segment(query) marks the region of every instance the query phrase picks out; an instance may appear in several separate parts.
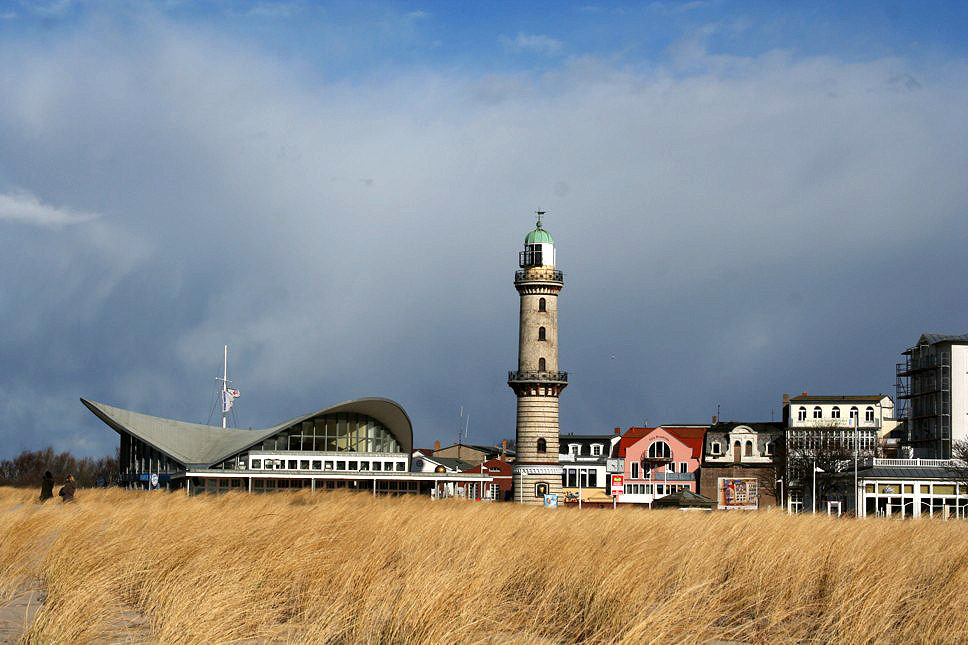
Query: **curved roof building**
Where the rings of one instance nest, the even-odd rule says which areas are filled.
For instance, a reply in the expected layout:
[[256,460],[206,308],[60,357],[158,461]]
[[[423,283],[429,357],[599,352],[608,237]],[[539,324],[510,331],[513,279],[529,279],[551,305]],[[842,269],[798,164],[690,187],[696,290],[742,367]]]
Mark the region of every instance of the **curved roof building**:
[[81,403],[120,435],[120,467],[122,484],[173,489],[185,487],[191,492],[239,489],[257,491],[302,487],[353,488],[378,492],[429,492],[440,479],[468,480],[467,485],[483,484],[483,478],[463,475],[443,477],[410,472],[410,456],[413,450],[413,430],[409,417],[400,405],[388,399],[368,398],[348,401],[265,428],[257,429],[225,428],[156,417],[82,399]]

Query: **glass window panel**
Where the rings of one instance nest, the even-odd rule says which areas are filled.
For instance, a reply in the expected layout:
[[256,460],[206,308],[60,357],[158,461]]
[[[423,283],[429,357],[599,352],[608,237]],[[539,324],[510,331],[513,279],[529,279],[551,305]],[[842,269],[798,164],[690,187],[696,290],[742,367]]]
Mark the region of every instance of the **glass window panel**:
[[925,484],[921,484],[920,487],[920,492],[923,494],[930,494],[930,485]]
[[955,495],[955,485],[951,484],[934,484],[934,495]]
[[914,492],[913,487],[914,489],[913,484],[905,484],[903,488],[904,493],[912,493]]

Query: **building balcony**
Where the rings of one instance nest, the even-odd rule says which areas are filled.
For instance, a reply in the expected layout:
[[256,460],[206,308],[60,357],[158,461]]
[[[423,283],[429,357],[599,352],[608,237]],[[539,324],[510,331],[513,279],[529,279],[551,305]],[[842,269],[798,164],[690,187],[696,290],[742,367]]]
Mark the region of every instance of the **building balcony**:
[[519,270],[515,271],[515,284],[523,282],[548,282],[563,283],[563,273],[559,270],[549,268],[536,267],[532,268]]
[[567,384],[568,380],[568,376],[567,372],[529,371],[518,370],[518,371],[508,371],[508,383],[548,383]]

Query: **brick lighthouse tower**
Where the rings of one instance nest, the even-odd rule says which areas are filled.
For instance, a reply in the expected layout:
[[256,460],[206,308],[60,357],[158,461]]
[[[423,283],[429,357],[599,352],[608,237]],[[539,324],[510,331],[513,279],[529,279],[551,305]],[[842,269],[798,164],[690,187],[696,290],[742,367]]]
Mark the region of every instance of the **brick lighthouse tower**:
[[514,284],[520,296],[519,354],[517,370],[508,373],[508,384],[517,395],[516,438],[516,457],[513,466],[514,500],[528,504],[542,504],[545,494],[561,494],[561,468],[559,464],[559,395],[567,384],[567,373],[558,370],[558,295],[563,285],[563,274],[556,269],[556,255],[553,237],[542,226],[543,211],[537,211],[538,218],[535,229],[526,236],[523,251],[519,253],[519,269],[515,274]]

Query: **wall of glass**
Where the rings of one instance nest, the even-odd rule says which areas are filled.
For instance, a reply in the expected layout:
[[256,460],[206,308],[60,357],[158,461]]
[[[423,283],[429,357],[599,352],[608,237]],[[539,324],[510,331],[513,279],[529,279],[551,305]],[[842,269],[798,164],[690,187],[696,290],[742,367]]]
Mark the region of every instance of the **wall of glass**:
[[401,445],[386,427],[374,418],[365,415],[349,413],[322,415],[293,425],[275,436],[264,441],[261,447],[264,450],[289,450],[368,453],[375,452],[401,452]]

